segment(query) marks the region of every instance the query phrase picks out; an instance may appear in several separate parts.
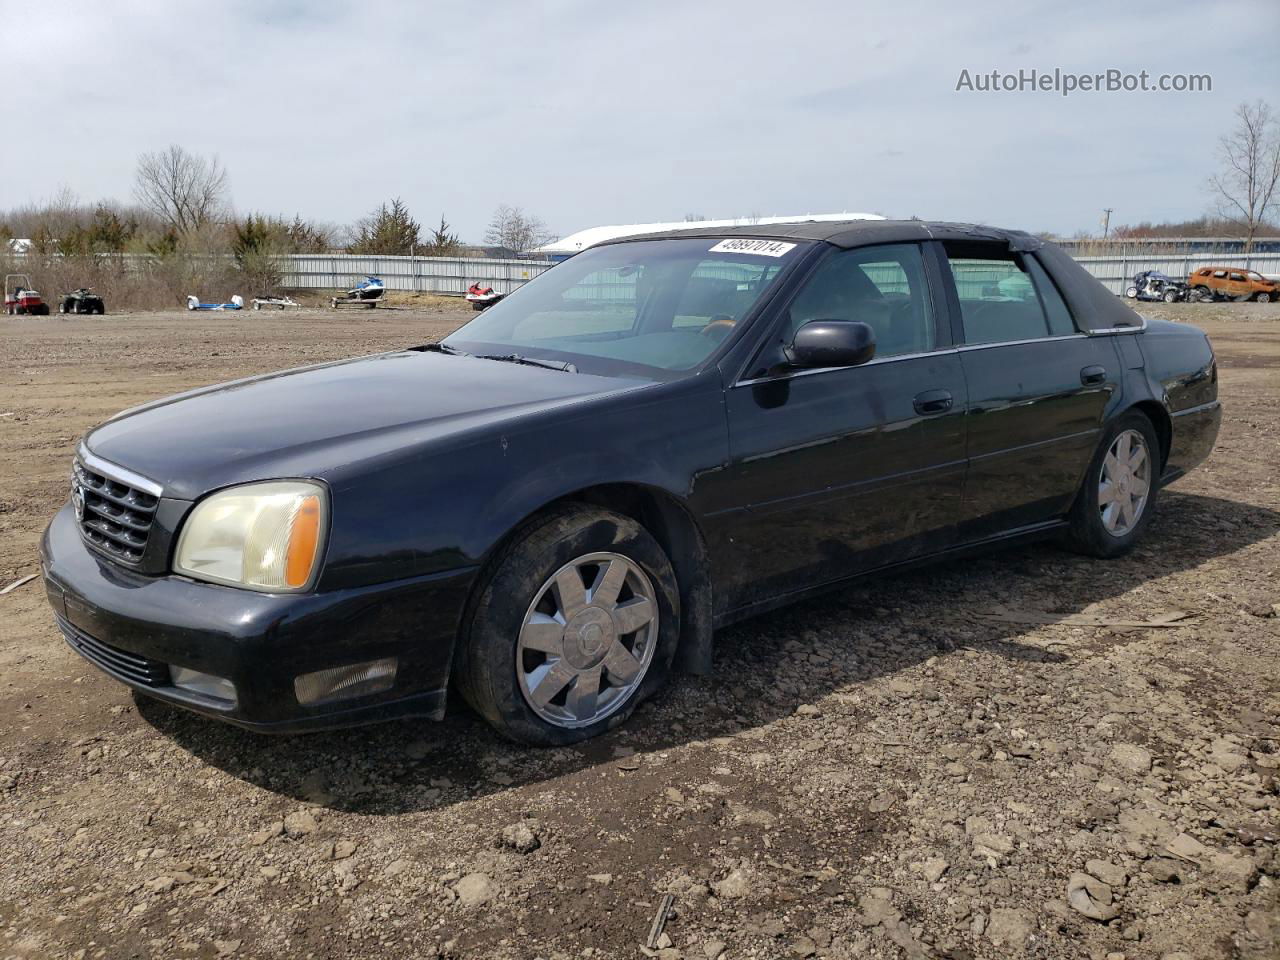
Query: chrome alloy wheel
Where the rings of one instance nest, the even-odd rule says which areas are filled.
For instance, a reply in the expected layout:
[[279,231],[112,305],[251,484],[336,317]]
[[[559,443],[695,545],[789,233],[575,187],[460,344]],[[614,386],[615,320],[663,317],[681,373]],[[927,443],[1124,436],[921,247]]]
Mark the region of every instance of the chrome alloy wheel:
[[1103,527],[1113,537],[1123,537],[1133,530],[1141,518],[1149,497],[1151,485],[1151,457],[1144,436],[1138,431],[1130,429],[1122,432],[1115,438],[1101,466],[1098,493],[1098,506]]
[[515,666],[520,689],[527,703],[540,718],[559,728],[579,728],[598,722],[622,707],[641,683],[653,659],[659,636],[659,612],[653,584],[638,564],[618,553],[602,552],[581,556],[559,569],[542,585],[525,615],[517,643]]

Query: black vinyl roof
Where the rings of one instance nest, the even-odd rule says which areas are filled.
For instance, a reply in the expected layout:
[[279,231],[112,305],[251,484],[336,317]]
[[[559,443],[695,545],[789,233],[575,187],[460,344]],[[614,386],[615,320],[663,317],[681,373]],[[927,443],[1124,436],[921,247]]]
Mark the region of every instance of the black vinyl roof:
[[982,225],[914,220],[850,220],[846,221],[812,221],[782,224],[752,225],[732,227],[699,227],[695,224],[675,230],[616,238],[604,243],[619,243],[655,239],[711,237],[750,237],[822,241],[844,248],[883,243],[935,240],[982,240],[1006,243],[1012,250],[1027,251],[1039,249],[1043,243],[1038,237],[1022,231],[1008,230]]

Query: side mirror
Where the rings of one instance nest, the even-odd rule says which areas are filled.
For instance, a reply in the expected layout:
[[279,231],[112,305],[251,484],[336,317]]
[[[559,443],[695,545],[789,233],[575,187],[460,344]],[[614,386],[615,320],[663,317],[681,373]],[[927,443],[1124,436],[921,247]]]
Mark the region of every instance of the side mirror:
[[875,351],[875,331],[865,322],[829,319],[811,321],[800,327],[791,343],[784,351],[790,367],[813,368],[855,366],[865,363],[873,358]]

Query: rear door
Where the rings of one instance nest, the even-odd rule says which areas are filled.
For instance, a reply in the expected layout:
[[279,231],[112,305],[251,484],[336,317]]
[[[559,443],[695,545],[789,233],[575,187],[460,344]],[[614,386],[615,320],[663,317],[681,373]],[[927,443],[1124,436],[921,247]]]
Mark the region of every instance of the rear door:
[[[954,541],[954,526],[963,487],[965,382],[943,305],[933,303],[940,268],[915,242],[831,251],[793,297],[743,378],[726,392],[731,458],[724,481],[738,506],[730,539],[714,579],[723,610],[731,611],[943,547]],[[783,367],[781,350],[804,322],[833,319],[866,321],[877,332],[875,359],[856,367],[796,370]]]
[[960,539],[970,541],[1045,522],[1067,512],[1095,449],[1108,405],[1121,382],[1121,366],[1113,336],[1087,336],[1079,331],[1053,281],[1032,255],[1016,253],[999,243],[962,241],[943,244],[949,275],[949,290],[960,321],[960,357],[969,393],[966,422],[969,468],[964,493]]

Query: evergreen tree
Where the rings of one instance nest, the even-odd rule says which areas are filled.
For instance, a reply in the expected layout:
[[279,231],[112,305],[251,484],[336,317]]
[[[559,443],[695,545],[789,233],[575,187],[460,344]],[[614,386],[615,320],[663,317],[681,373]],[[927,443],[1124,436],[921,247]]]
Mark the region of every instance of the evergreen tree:
[[420,226],[410,215],[407,207],[398,197],[384,204],[356,224],[354,239],[348,247],[350,253],[368,255],[409,255],[423,246],[420,236]]

